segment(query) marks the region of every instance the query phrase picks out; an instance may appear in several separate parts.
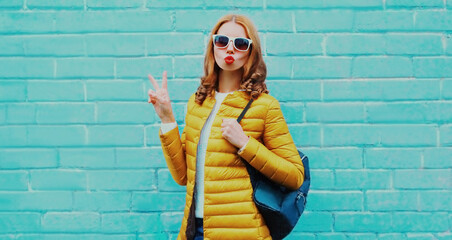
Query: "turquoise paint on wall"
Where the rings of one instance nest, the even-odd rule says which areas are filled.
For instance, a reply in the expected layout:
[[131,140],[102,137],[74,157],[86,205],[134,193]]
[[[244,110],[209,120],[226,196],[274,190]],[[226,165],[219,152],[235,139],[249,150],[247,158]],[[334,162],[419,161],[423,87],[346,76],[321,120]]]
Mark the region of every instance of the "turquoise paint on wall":
[[211,28],[222,15],[229,13],[245,14],[253,20],[258,29],[268,70],[267,83],[270,93],[279,100],[296,145],[311,157],[312,184],[307,209],[289,239],[325,240],[330,239],[452,239],[452,0],[378,0],[356,1],[313,0],[293,1],[267,0],[255,1],[157,0],[109,1],[78,0],[70,1],[13,0],[0,2],[0,239],[103,239],[114,240],[176,239],[181,222],[186,188],[176,184],[167,169],[158,138],[159,119],[147,101],[146,91],[151,87],[146,74],[151,73],[160,81],[163,71],[168,70],[170,91],[177,120],[182,131],[188,97],[196,90],[203,70],[203,56]]

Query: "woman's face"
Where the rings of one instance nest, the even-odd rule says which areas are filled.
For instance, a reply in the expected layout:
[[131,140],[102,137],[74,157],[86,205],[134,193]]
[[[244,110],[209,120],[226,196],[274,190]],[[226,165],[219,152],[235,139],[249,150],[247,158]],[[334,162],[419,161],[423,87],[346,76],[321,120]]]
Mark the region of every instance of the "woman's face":
[[[218,66],[222,69],[226,71],[234,71],[241,68],[247,61],[248,59],[251,46],[249,47],[247,51],[240,51],[235,48],[233,43],[230,39],[229,45],[225,48],[219,48],[214,45],[214,54],[215,60]],[[248,38],[244,29],[243,26],[233,22],[226,22],[221,26],[216,34],[225,35],[229,37],[241,37]],[[230,62],[231,57],[235,60]],[[229,59],[226,60],[224,59],[229,56]]]

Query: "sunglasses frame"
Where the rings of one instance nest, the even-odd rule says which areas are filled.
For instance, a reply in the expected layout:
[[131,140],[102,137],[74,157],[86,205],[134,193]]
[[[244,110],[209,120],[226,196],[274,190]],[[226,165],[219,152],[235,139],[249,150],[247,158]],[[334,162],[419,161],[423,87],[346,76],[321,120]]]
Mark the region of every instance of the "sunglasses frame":
[[[231,41],[233,42],[233,46],[237,51],[241,51],[243,52],[248,51],[252,43],[252,40],[247,38],[241,37],[230,37],[226,35],[222,34],[214,34],[212,37],[212,39],[214,47],[222,49],[228,47]],[[242,50],[238,49],[235,45],[235,39],[238,39],[236,38],[240,38],[248,40],[249,42],[248,46],[246,50]],[[215,45],[215,37],[217,37],[218,36],[224,36],[228,38],[229,39],[228,44],[224,47],[219,47]]]

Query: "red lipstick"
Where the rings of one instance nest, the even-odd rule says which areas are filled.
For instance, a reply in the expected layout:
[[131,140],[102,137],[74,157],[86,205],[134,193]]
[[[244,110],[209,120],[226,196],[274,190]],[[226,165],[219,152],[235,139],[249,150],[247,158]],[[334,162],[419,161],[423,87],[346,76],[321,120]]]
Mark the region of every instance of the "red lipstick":
[[232,56],[228,56],[224,58],[224,59],[227,64],[232,64],[235,60]]

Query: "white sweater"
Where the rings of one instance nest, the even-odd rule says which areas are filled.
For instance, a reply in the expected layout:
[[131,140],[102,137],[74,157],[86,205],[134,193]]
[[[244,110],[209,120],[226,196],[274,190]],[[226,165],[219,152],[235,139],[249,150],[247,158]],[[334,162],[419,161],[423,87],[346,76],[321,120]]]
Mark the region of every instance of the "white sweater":
[[[209,116],[204,125],[201,131],[197,152],[196,178],[195,190],[194,194],[195,200],[195,216],[198,218],[203,218],[204,194],[204,172],[205,158],[207,143],[210,133],[212,124],[215,117],[219,109],[221,104],[226,96],[234,92],[221,93],[216,91],[215,98],[216,101],[212,111]],[[161,123],[161,130],[163,134],[178,126],[176,122],[171,123]],[[246,145],[246,144],[238,150],[241,151]]]

